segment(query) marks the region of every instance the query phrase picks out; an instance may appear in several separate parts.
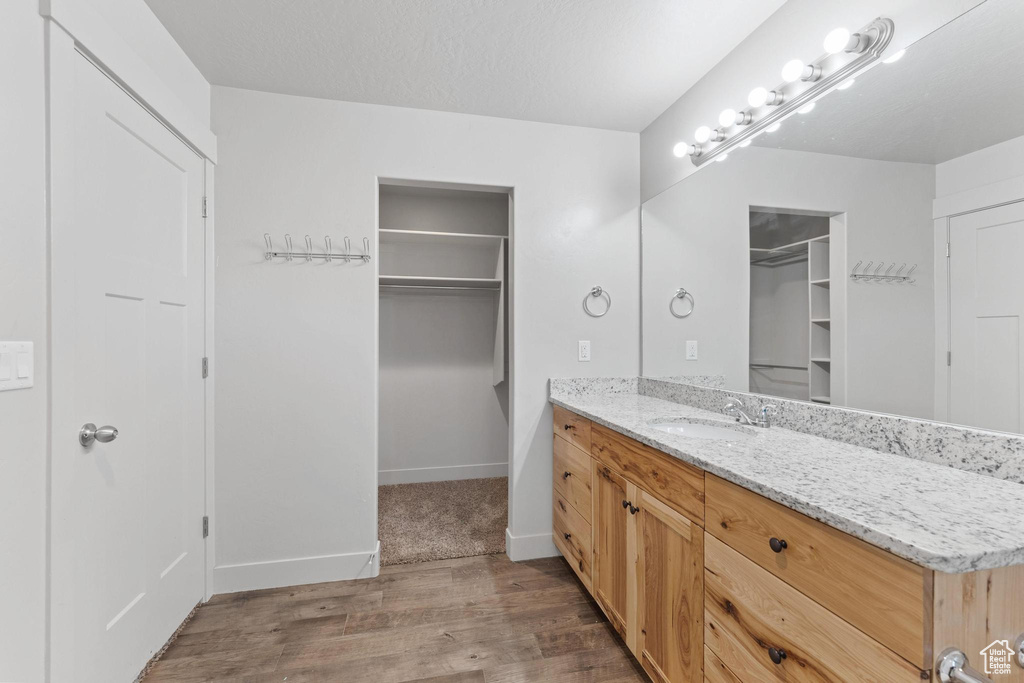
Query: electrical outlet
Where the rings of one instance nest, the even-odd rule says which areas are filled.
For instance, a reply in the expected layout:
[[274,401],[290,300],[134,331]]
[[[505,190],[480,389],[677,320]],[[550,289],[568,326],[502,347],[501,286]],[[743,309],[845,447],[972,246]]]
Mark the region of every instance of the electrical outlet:
[[695,340],[690,340],[686,342],[686,360],[698,360],[698,342]]
[[591,358],[591,341],[580,340],[578,343],[578,362],[590,362]]

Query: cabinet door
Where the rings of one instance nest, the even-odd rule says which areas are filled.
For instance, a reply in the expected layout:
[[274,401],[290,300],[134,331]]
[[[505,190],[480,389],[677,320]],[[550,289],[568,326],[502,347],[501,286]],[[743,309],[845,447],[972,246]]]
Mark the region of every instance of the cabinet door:
[[636,528],[637,488],[616,472],[594,461],[593,466],[593,578],[594,596],[615,629],[635,654],[637,637],[636,612],[637,587],[636,576],[637,536]]
[[673,683],[700,680],[703,658],[703,530],[684,516],[648,493],[640,491],[637,516],[639,549],[637,578],[638,584],[638,659],[655,682]]

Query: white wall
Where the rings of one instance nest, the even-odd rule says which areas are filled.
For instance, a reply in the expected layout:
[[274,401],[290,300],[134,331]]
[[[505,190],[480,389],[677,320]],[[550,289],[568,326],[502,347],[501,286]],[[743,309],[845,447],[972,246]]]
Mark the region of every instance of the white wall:
[[[644,204],[643,351],[644,375],[724,374],[728,389],[747,390],[750,280],[748,226],[750,205],[846,213],[847,267],[833,277],[846,277],[856,261],[884,260],[919,264],[917,284],[900,286],[850,282],[847,289],[846,406],[919,417],[931,417],[934,376],[934,312],[932,272],[933,235],[931,204],[934,193],[934,167],[926,165],[881,162],[828,155],[750,147],[694,175]],[[695,313],[683,321],[671,317],[666,309],[669,294],[682,285],[696,297]],[[684,361],[684,340],[699,341],[699,361]]]
[[0,340],[34,342],[36,382],[33,388],[0,393],[0,520],[0,627],[0,681],[42,681],[44,676],[46,560],[47,444],[47,261],[45,219],[45,115],[43,22],[33,1],[0,2],[0,60],[5,66],[0,72],[0,92],[5,103],[0,107],[0,235]]
[[824,54],[822,42],[826,34],[840,25],[854,31],[880,15],[894,20],[896,32],[888,52],[911,44],[978,4],[982,0],[863,0],[856,2],[841,0],[789,0],[783,6],[642,132],[641,139],[642,197],[646,201],[697,170],[688,158],[675,158],[671,148],[680,140],[692,141],[693,132],[701,125],[712,125],[725,107],[738,108],[746,102],[747,95],[754,86],[773,87],[781,82],[780,72],[782,65],[795,57],[812,60]]
[[1024,135],[936,165],[936,197],[943,197],[970,190],[1013,178],[1024,177]]
[[[219,145],[217,254],[217,511],[219,527],[216,590],[353,575],[361,571],[376,542],[377,260],[365,267],[267,264],[262,261],[262,233],[350,235],[357,245],[365,234],[375,241],[377,176],[515,186],[513,330],[514,334],[511,532],[513,558],[556,552],[550,540],[551,414],[547,401],[547,381],[550,376],[635,374],[637,370],[638,136],[634,134],[279,95],[216,87],[213,92],[213,122]],[[596,283],[608,288],[616,299],[612,313],[601,319],[587,318],[580,308],[583,295]],[[586,365],[576,363],[576,339],[592,340],[594,361]]]

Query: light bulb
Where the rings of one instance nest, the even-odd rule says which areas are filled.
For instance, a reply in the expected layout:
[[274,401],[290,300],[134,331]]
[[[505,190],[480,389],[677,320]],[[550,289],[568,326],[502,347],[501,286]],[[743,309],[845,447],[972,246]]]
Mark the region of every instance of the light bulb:
[[901,49],[893,54],[889,57],[882,61],[886,64],[891,64],[896,62],[900,60],[904,55],[906,51],[905,49]]
[[742,148],[747,147],[752,143],[752,139],[749,138],[740,143],[739,147]]
[[782,78],[788,83],[794,82],[800,78],[804,71],[805,65],[803,61],[798,59],[794,59],[786,63],[781,72]]
[[755,109],[765,105],[768,99],[768,90],[762,87],[758,87],[749,92],[748,99],[748,104]]
[[773,133],[779,130],[781,126],[781,122],[777,122],[765,129],[765,133]]
[[841,91],[850,88],[855,83],[855,79],[851,78],[839,85],[836,89]]
[[688,154],[689,145],[684,142],[678,142],[673,148],[673,152],[674,156],[680,158]]
[[814,110],[816,104],[815,102],[811,102],[798,110],[798,113],[805,114],[809,113]]
[[827,53],[832,54],[837,54],[845,50],[849,43],[851,35],[849,30],[842,28],[837,28],[830,32],[826,37],[824,41],[824,48]]
[[695,139],[697,143],[705,143],[710,139],[711,135],[711,129],[706,126],[702,126],[695,131]]
[[721,126],[728,127],[734,124],[736,119],[736,111],[730,108],[727,108],[721,112],[718,120]]

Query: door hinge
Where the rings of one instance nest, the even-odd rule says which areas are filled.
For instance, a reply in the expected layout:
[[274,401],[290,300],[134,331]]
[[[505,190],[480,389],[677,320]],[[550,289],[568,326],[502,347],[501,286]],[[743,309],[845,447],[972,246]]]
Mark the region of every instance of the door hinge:
[[202,202],[202,215],[203,219],[208,217],[207,210],[207,197],[203,195]]
[[202,357],[202,378],[206,379],[209,375],[209,364],[208,357]]
[[951,351],[947,351],[947,366],[951,366]]
[[203,516],[202,521],[202,532],[203,538],[207,538],[209,535],[209,516]]

